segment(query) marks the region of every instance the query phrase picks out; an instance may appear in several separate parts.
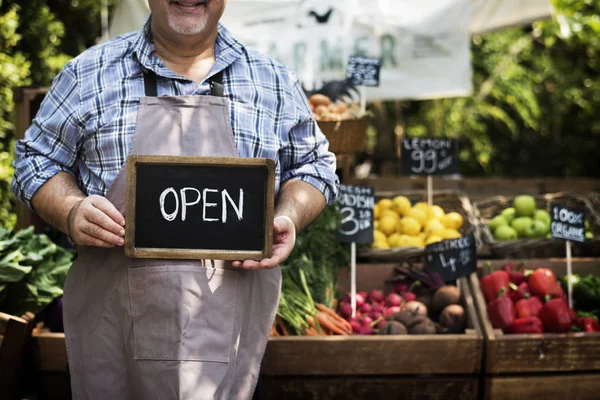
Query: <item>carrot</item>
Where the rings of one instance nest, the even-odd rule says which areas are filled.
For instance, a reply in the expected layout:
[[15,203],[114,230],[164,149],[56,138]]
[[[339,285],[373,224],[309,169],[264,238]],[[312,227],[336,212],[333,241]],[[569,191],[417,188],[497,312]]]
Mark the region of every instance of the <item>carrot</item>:
[[279,334],[276,329],[275,325],[273,325],[270,333],[270,336],[279,336]]
[[311,328],[313,328],[318,335],[322,335],[322,328],[319,323],[319,322],[314,319],[313,317],[309,316],[308,315],[307,320]]
[[347,332],[335,324],[326,313],[320,312],[318,312],[315,316],[320,325],[321,325],[336,334],[343,335],[347,335]]
[[304,332],[306,336],[318,336],[316,331],[312,327],[310,328],[306,328]]
[[335,311],[328,307],[322,304],[316,304],[316,307],[318,310],[323,312],[330,316],[330,317],[345,329],[348,333],[352,333],[352,327],[349,322],[344,319],[335,312]]
[[277,317],[276,320],[277,328],[278,326],[281,331],[281,335],[284,336],[288,336],[288,332],[284,324],[282,319],[279,317]]

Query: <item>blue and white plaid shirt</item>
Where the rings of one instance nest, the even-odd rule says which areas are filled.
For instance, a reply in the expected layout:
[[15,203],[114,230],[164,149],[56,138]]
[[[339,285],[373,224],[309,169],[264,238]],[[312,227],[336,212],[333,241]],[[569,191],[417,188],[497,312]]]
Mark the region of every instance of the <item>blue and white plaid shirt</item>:
[[16,143],[15,174],[10,188],[22,202],[31,207],[31,198],[45,182],[60,171],[68,172],[77,177],[81,189],[87,194],[105,195],[126,159],[136,125],[136,118],[140,97],[144,96],[143,67],[157,74],[158,96],[205,95],[210,93],[208,78],[223,70],[224,95],[230,100],[231,121],[239,157],[269,158],[276,161],[276,192],[281,182],[297,179],[310,183],[324,194],[330,205],[335,199],[339,182],[335,172],[335,157],[328,149],[328,142],[315,122],[297,77],[289,69],[256,52],[246,49],[221,25],[215,45],[215,63],[206,80],[199,87],[192,81],[175,74],[155,55],[149,19],[140,31],[120,36],[109,42],[91,48],[69,62],[55,79],[24,139]]

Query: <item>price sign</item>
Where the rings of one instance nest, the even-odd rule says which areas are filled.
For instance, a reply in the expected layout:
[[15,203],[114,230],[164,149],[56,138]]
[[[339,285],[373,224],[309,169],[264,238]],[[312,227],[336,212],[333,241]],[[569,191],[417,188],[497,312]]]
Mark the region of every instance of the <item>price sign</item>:
[[380,78],[381,60],[377,58],[373,58],[361,56],[350,56],[348,61],[346,77],[348,81],[357,86],[365,86],[378,87]]
[[570,241],[581,242],[585,242],[585,211],[579,208],[569,207],[558,204],[551,204],[551,216],[552,220],[551,225],[551,231],[552,237]]
[[340,185],[340,191],[338,196],[339,208],[342,217],[341,226],[337,235],[338,241],[344,243],[373,243],[373,221],[374,193],[372,188],[349,185]]
[[459,238],[441,241],[430,245],[425,248],[425,263],[427,268],[440,274],[445,282],[455,281],[456,279],[470,274],[476,271],[476,265],[477,261],[476,254],[476,246],[473,234]]
[[404,138],[402,145],[402,171],[404,175],[451,175],[457,173],[456,154],[456,148],[455,141],[451,139],[423,138]]

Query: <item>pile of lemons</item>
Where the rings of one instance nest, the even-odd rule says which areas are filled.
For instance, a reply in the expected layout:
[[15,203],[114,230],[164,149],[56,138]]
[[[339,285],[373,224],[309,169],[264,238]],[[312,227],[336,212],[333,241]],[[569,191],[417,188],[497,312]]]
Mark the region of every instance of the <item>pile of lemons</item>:
[[439,241],[461,237],[459,231],[463,225],[463,216],[456,212],[446,213],[440,206],[434,205],[430,206],[425,202],[419,202],[412,205],[409,199],[403,196],[397,196],[392,199],[381,199],[374,207],[374,241],[370,247],[377,249],[384,249],[410,247],[422,247]]

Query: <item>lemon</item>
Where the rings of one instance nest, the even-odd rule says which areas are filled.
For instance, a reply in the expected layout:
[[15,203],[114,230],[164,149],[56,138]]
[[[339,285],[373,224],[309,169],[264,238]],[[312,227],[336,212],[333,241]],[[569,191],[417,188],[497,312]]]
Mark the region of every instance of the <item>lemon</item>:
[[430,235],[425,242],[426,245],[429,245],[443,240],[443,238],[439,236],[435,235]]
[[380,223],[379,220],[375,220],[374,223],[374,229],[378,230],[379,228]]
[[375,204],[373,210],[373,215],[375,220],[379,219],[381,214],[381,210],[379,205],[377,204]]
[[381,215],[380,219],[382,219],[386,217],[391,217],[397,220],[401,219],[400,218],[396,212],[390,209],[385,210],[381,211]]
[[401,235],[397,233],[394,233],[387,238],[388,245],[389,243],[390,248],[395,248],[400,247],[399,242],[400,244],[400,237]]
[[371,248],[376,249],[389,249],[390,247],[387,241],[376,241],[372,243]]
[[424,247],[425,245],[425,241],[419,236],[412,238],[412,242],[413,246],[420,247]]
[[437,219],[428,219],[424,227],[424,232],[428,235],[438,235],[447,228]]
[[445,213],[441,206],[436,205],[432,205],[429,209],[429,217],[432,218],[440,219],[440,220],[444,217]]
[[423,240],[423,243],[427,238],[427,234],[424,232],[422,232],[418,234],[418,237]]
[[418,202],[412,207],[414,208],[421,209],[427,213],[429,212],[429,207],[427,202]]
[[388,199],[381,199],[381,200],[377,202],[378,207],[379,205],[380,211],[389,210],[393,205],[393,204],[392,200]]
[[397,231],[402,234],[413,236],[418,235],[421,230],[421,225],[415,218],[409,217],[404,217],[397,223]]
[[385,234],[387,237],[396,231],[396,225],[398,221],[398,217],[385,216],[380,219],[379,230]]
[[405,215],[406,215],[411,208],[411,203],[409,199],[404,196],[397,196],[393,198],[393,204],[392,208],[399,214],[404,216]]
[[417,220],[422,227],[426,222],[428,216],[427,212],[420,208],[416,208],[414,207],[407,213],[406,217],[411,217]]
[[374,241],[387,241],[387,236],[382,232],[376,229],[375,229],[373,233]]
[[450,239],[459,238],[462,236],[461,235],[457,230],[453,229],[445,229],[441,235],[443,239]]
[[407,235],[400,235],[400,237],[397,243],[398,245],[398,247],[411,247],[413,246],[412,242],[413,243],[412,237]]
[[453,229],[458,230],[462,227],[464,221],[463,220],[463,216],[456,212],[450,212],[443,217],[441,221],[444,226],[449,229]]

